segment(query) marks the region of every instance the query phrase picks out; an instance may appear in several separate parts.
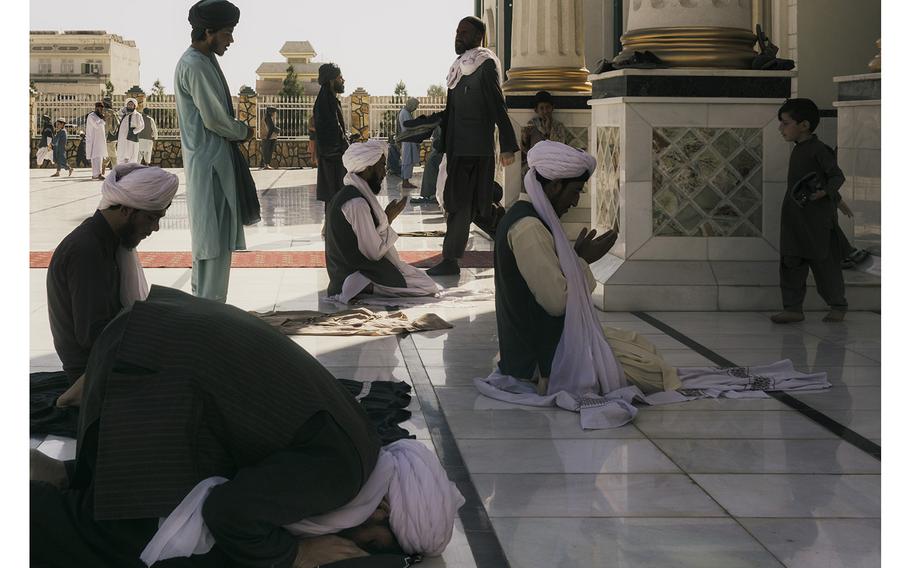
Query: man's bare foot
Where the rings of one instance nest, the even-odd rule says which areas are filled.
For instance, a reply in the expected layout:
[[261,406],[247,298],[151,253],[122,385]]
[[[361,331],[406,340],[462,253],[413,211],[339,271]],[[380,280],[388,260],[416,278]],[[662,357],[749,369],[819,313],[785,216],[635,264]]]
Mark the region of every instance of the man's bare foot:
[[49,457],[33,447],[30,451],[30,480],[43,481],[51,484],[61,489],[67,489],[69,482],[63,462]]
[[547,395],[549,379],[546,377],[539,377],[537,384],[537,394],[541,396],[545,396]]

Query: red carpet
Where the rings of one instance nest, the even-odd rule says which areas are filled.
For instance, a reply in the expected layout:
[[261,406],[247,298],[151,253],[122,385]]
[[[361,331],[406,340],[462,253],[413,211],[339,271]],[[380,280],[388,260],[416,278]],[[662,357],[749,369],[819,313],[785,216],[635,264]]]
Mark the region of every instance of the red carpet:
[[[325,268],[325,254],[321,251],[243,251],[233,253],[232,268]],[[140,252],[139,257],[144,268],[192,268],[192,258],[190,252]],[[402,260],[418,267],[425,268],[432,266],[441,260],[441,253],[436,251],[398,251]],[[491,268],[493,264],[493,253],[489,251],[466,251],[460,263],[462,268]],[[30,256],[30,268],[47,268],[51,258],[53,251],[31,251]]]

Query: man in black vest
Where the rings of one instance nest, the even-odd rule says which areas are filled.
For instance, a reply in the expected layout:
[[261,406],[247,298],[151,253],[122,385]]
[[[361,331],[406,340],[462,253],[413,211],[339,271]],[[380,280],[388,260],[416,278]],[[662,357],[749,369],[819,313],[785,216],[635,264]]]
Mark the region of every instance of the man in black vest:
[[[527,195],[523,194],[502,219],[496,234],[494,253],[497,325],[500,348],[499,372],[520,379],[531,380],[539,373],[539,391],[545,394],[546,380],[550,373],[556,349],[563,333],[567,301],[567,280],[561,268],[553,233]],[[586,160],[576,160],[576,164],[568,164],[559,175],[549,179],[534,170],[527,175],[535,175],[547,199],[542,206],[551,207],[557,218],[561,218],[570,208],[577,206],[580,195],[596,164],[593,157],[585,155]],[[588,265],[602,258],[615,243],[617,235],[611,230],[596,238],[596,231],[583,229],[573,246],[582,267],[588,288],[593,291],[596,282]],[[556,151],[556,167],[549,166],[559,172],[559,152],[582,152],[554,142],[541,142],[540,153],[552,148]]]
[[481,223],[488,232],[495,232],[493,181],[495,172],[494,151],[494,126],[499,128],[500,163],[504,166],[511,165],[518,147],[514,131],[509,120],[501,87],[502,76],[501,65],[493,52],[481,46],[485,35],[485,26],[480,19],[472,17],[462,19],[456,30],[455,49],[459,56],[450,69],[447,80],[448,90],[446,107],[441,123],[447,175],[443,197],[447,220],[446,234],[443,245],[443,260],[426,272],[432,276],[460,274],[458,261],[465,251],[471,222]]
[[407,205],[407,197],[392,201],[383,209],[376,198],[382,187],[385,172],[387,144],[381,141],[372,140],[364,143],[354,143],[344,153],[343,164],[348,173],[344,176],[344,187],[333,199],[329,205],[326,218],[326,264],[329,275],[328,295],[335,296],[347,304],[354,296],[363,293],[395,297],[433,295],[439,286],[421,270],[401,261],[394,246],[398,236],[390,226]]

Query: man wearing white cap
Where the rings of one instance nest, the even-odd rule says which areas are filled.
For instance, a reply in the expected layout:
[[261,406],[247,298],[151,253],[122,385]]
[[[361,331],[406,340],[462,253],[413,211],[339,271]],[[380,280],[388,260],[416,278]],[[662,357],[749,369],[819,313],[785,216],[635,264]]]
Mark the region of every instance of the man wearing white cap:
[[[560,344],[573,347],[560,350],[560,361],[565,360],[568,366],[590,362],[590,356],[567,355],[575,348],[591,351],[578,336],[567,337],[565,332],[585,328],[590,318],[588,307],[593,308],[590,297],[596,283],[588,265],[602,258],[615,243],[616,233],[610,230],[598,237],[595,231],[582,230],[572,247],[558,219],[577,204],[585,183],[596,168],[596,159],[587,153],[558,142],[541,141],[528,152],[529,171],[525,177],[526,194],[512,206],[502,220],[496,238],[494,250],[497,324],[500,347],[499,373],[527,381],[538,375],[541,394],[546,394],[547,379],[551,376]],[[598,324],[591,340],[609,361],[612,357]],[[613,377],[617,367],[613,365],[605,371]]]
[[407,199],[394,200],[383,209],[376,197],[381,190],[385,172],[387,143],[374,140],[366,142],[353,144],[343,153],[342,161],[347,173],[344,178],[344,186],[328,204],[326,220],[326,264],[330,279],[327,293],[346,303],[359,294],[364,293],[390,297],[434,295],[440,287],[423,271],[401,261],[394,245],[399,235],[389,226],[406,206]]
[[[91,566],[95,568],[142,568],[173,557],[167,566],[234,566],[298,568],[376,552],[439,555],[451,539],[457,509],[465,502],[432,450],[417,440],[400,440],[383,448],[365,410],[333,375],[301,347],[257,317],[235,307],[154,285],[145,301],[136,302],[110,322],[97,341],[85,374],[76,461],[58,486],[31,480],[31,563],[42,566]],[[333,533],[350,541],[327,558],[314,537]]]
[[84,371],[93,344],[100,333],[122,308],[147,295],[148,289],[135,249],[140,241],[159,229],[159,221],[165,214],[178,188],[178,177],[161,169],[128,164],[115,167],[102,184],[102,199],[94,216],[86,220],[63,239],[54,252],[47,271],[47,292],[49,316],[55,348],[71,381],[75,381]]
[[133,98],[128,98],[124,107],[120,112],[120,124],[118,133],[117,148],[117,163],[138,163],[139,149],[139,139],[138,135],[145,127],[145,123],[141,113],[136,112],[137,100]]

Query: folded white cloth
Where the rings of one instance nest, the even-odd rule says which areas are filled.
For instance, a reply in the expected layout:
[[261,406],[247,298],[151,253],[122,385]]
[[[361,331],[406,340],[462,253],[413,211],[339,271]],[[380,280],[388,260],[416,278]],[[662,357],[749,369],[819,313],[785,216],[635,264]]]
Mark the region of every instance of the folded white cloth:
[[488,48],[480,47],[467,50],[456,59],[451,66],[447,76],[447,88],[453,90],[463,76],[470,75],[474,73],[484,62],[491,59],[495,62],[499,82],[501,85],[503,76],[501,63],[495,53]]

